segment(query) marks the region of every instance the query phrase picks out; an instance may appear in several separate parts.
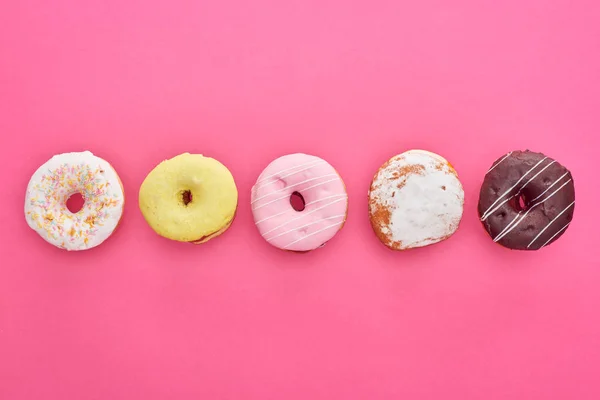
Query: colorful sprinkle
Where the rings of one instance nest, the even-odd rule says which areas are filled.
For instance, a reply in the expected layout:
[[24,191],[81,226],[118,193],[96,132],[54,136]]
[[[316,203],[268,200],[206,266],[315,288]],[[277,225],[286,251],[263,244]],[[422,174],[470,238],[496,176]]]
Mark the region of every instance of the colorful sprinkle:
[[[109,179],[118,180],[114,174],[105,174],[106,162],[88,152],[82,153],[68,153],[54,157],[34,175],[28,188],[26,205],[26,215],[31,227],[38,231],[44,238],[57,246],[70,249],[88,248],[97,245],[93,239],[102,232],[101,243],[116,226],[122,212],[123,204],[123,193],[120,185],[109,185]],[[80,192],[84,199],[84,206],[76,213],[72,213],[67,209],[66,202],[69,197]]]

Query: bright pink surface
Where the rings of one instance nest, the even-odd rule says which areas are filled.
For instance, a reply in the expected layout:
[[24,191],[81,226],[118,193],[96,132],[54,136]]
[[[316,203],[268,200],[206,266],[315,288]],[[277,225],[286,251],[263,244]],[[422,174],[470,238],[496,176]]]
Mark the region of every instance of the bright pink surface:
[[[600,399],[600,268],[598,238],[598,160],[600,124],[600,3],[595,0],[345,1],[338,0],[176,1],[4,1],[0,7],[0,151],[2,192],[0,212],[0,399],[193,399]],[[22,212],[26,182],[37,167],[55,153],[86,149],[108,159],[121,175],[128,200],[122,225],[108,242],[89,252],[67,253],[51,247],[28,228]],[[511,252],[493,244],[477,220],[476,205],[480,182],[493,160],[509,150],[528,148],[544,152],[570,167],[576,180],[577,202],[574,222],[560,241],[537,253]],[[411,148],[424,148],[444,155],[456,166],[466,190],[465,214],[459,232],[445,243],[405,253],[390,252],[372,235],[367,216],[367,190],[375,170],[392,155]],[[350,195],[348,223],[325,248],[303,255],[281,252],[265,242],[255,228],[250,210],[250,188],[263,168],[277,156],[301,150],[326,158],[342,175]],[[241,190],[238,216],[226,235],[200,247],[167,241],[150,231],[137,207],[137,190],[147,172],[160,161],[187,150],[214,156],[230,167]]]

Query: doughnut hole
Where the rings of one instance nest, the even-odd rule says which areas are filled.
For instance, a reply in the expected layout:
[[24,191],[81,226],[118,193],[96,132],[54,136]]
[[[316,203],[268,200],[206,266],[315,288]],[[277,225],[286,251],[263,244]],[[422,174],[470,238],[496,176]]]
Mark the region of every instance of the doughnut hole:
[[84,197],[81,193],[77,192],[69,196],[66,201],[66,206],[69,211],[74,214],[78,212],[83,208],[85,201]]
[[519,193],[519,194],[515,196],[510,200],[510,204],[514,210],[515,209],[518,212],[522,212],[527,210],[528,208],[528,203],[527,199],[523,193]]
[[305,201],[303,197],[300,193],[295,191],[291,194],[290,199],[290,203],[294,210],[300,212],[304,210],[306,205]]
[[186,206],[193,201],[193,197],[191,191],[187,190],[185,190],[180,193],[180,199],[184,206]]

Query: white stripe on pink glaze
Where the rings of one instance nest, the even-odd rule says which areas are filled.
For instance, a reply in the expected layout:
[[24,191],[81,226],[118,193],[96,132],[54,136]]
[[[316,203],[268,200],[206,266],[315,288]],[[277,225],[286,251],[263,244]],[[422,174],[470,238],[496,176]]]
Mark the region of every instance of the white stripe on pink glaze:
[[[346,193],[341,195],[337,195],[324,197],[325,198],[318,199],[310,203],[305,204],[305,206],[311,205],[325,200],[334,198],[347,197]],[[286,210],[276,214],[272,215],[261,220],[255,222],[255,224],[259,224],[265,221],[283,214],[287,212],[287,210]],[[310,188],[315,187],[314,185]]]
[[311,237],[311,236],[315,235],[332,228],[335,227],[339,226],[344,222],[342,221],[325,227],[312,233],[300,238],[293,241],[285,246],[284,249],[287,249],[294,244]]
[[[279,158],[270,163],[260,176],[252,189],[251,200],[253,216],[258,230],[268,242],[277,248],[294,251],[309,251],[320,247],[334,236],[344,223],[348,205],[348,200],[344,184],[334,168],[324,160],[314,156],[303,154],[291,154]],[[294,210],[290,202],[290,198],[293,192],[299,192],[304,200],[304,208],[301,212]],[[332,225],[327,225],[330,220],[341,220]]]
[[[270,241],[276,238],[306,227],[323,222],[320,220],[318,221],[314,221],[310,223],[288,230],[267,239],[265,240]],[[322,220],[328,220],[340,218],[345,218],[347,214],[341,214],[334,216],[325,218]]]
[[325,209],[330,206],[341,201],[346,200],[344,197],[343,199],[339,199],[326,204],[326,205],[320,207],[312,210],[307,213],[302,212],[300,216],[291,219],[285,220],[287,221],[263,233],[263,236],[268,234],[292,222],[294,222],[302,219],[309,215],[310,215],[318,211]]
[[285,210],[277,214],[271,215],[261,220],[257,221],[255,221],[256,226],[257,225],[263,222],[273,218],[277,217],[286,213],[287,212],[289,211]]
[[[290,195],[286,194],[286,195],[273,200],[256,207],[253,207],[253,210],[256,210],[273,203],[283,199],[289,199]],[[328,183],[337,181],[339,179],[337,178],[333,178],[335,179],[328,180],[311,186],[303,189],[303,193],[313,188],[321,186]]]
[[[313,164],[312,165],[296,171],[283,175],[278,176],[279,179],[287,178],[288,177],[299,173],[307,170],[313,168],[314,165],[321,163],[321,162]],[[272,180],[267,182],[263,185],[258,185],[258,187],[261,187],[266,186],[275,182],[276,182],[276,180]]]
[[[292,187],[296,187],[306,183],[324,178],[334,176],[338,176],[337,173],[333,173],[335,174],[328,174],[312,178],[296,183],[292,185],[288,185],[285,187],[277,190],[271,191],[264,195],[253,200],[252,200],[251,204],[255,204],[254,203],[272,195],[272,194],[279,193],[283,192]],[[258,190],[262,188],[258,187],[255,189]]]
[[337,195],[329,196],[321,198],[318,199],[306,204],[305,206],[310,205],[330,199],[334,198],[347,197],[347,195],[345,194],[340,194],[342,195]]
[[306,166],[311,165],[317,164],[321,162],[321,160],[314,161],[314,160],[308,163],[287,168],[274,173],[268,176],[260,178],[256,183],[257,184],[258,184],[271,178],[284,172],[285,172]]

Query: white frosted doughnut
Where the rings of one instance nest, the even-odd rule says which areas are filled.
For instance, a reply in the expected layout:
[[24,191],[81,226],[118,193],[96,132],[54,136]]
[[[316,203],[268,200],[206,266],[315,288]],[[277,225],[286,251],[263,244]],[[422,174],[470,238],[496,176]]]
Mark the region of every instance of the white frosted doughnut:
[[457,229],[463,213],[464,195],[463,188],[453,167],[442,156],[423,150],[412,150],[393,157],[382,166],[373,179],[369,193],[369,213],[372,226],[378,238],[387,246],[395,250],[402,250],[434,244],[451,236]]
[[[36,170],[31,178],[27,189],[25,203],[25,215],[28,225],[47,241],[55,246],[68,250],[86,250],[99,245],[111,235],[117,226],[123,213],[124,195],[120,179],[109,163],[87,151],[56,155]],[[75,193],[81,193],[85,202],[80,211],[73,213],[67,209],[66,200]]]

